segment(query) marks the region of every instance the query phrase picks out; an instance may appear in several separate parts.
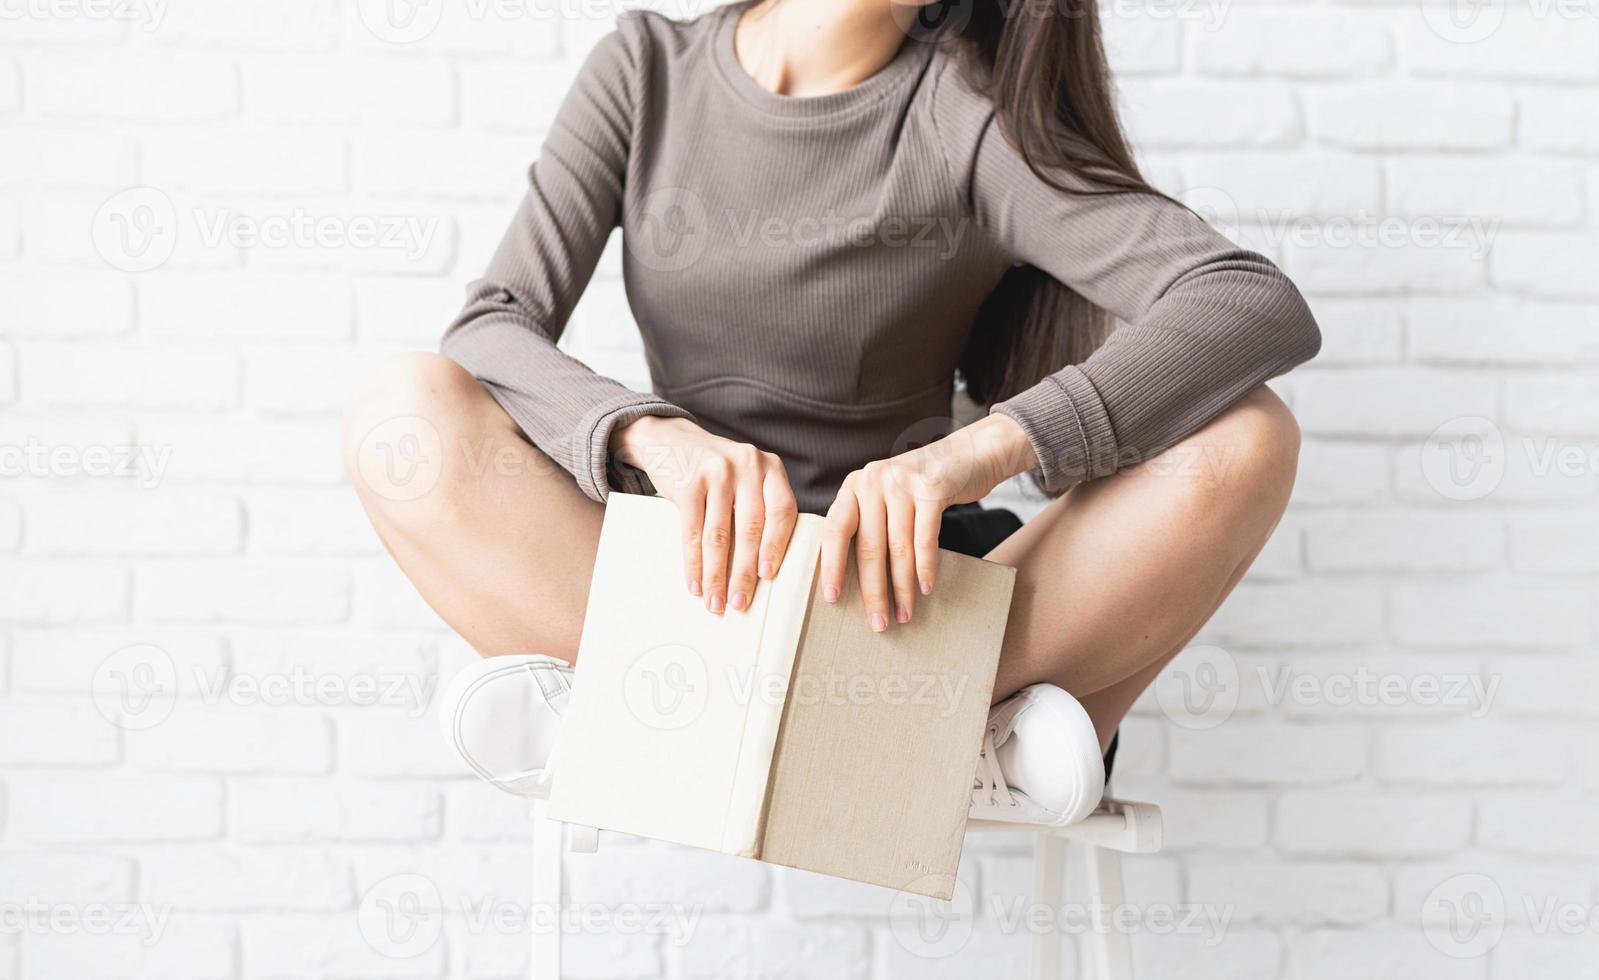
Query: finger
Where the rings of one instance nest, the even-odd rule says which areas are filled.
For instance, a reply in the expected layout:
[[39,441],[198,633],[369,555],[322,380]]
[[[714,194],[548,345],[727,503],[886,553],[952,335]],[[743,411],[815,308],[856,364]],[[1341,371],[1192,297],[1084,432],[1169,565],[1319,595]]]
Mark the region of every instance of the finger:
[[755,589],[757,564],[764,523],[764,506],[759,471],[746,471],[739,474],[733,516],[734,532],[729,583],[728,608],[741,612],[748,608]]
[[893,598],[895,619],[901,624],[909,622],[913,614],[917,585],[915,539],[915,503],[906,493],[892,492],[885,497],[888,567]]
[[705,515],[705,496],[702,487],[687,488],[684,496],[676,501],[681,519],[683,564],[686,583],[691,595],[702,596],[702,539]]
[[721,614],[725,609],[732,537],[732,520],[734,497],[731,486],[725,481],[718,481],[709,486],[706,497],[705,525],[702,544],[703,576],[706,607],[712,613]]
[[857,570],[869,627],[879,633],[887,628],[890,614],[889,603],[887,552],[887,516],[884,502],[880,495],[870,493],[859,496],[859,524],[855,539]]
[[942,515],[942,508],[934,503],[926,501],[916,501],[914,538],[916,572],[920,591],[923,595],[931,594],[936,582],[939,559],[938,541]]
[[775,576],[784,556],[798,517],[797,503],[782,464],[773,456],[763,484],[763,496],[765,520],[757,572],[760,577],[769,579]]
[[847,484],[839,493],[827,515],[823,531],[819,580],[824,601],[835,602],[841,597],[846,577],[849,547],[858,526],[859,515],[858,504],[852,490]]

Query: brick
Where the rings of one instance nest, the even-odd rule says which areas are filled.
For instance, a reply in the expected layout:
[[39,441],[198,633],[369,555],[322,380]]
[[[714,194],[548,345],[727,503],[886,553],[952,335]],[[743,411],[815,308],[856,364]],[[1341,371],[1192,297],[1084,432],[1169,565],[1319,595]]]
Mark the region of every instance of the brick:
[[11,115],[20,109],[22,91],[20,70],[16,60],[4,57],[0,62],[0,114]]
[[533,832],[532,813],[529,801],[512,796],[478,779],[467,783],[450,785],[446,791],[444,806],[448,835],[453,838],[473,842],[492,841],[511,842],[520,846],[527,846]]
[[155,621],[196,623],[213,622],[280,623],[298,625],[344,621],[349,610],[350,582],[344,569],[327,565],[237,563],[213,561],[191,561],[177,564],[152,565],[139,570],[138,600],[141,617]]
[[1230,861],[1224,864],[1211,862],[1196,863],[1189,869],[1189,901],[1218,909],[1232,909],[1236,921],[1304,925],[1328,924],[1359,925],[1384,919],[1389,903],[1387,880],[1379,867],[1362,863],[1258,862]]
[[1133,968],[1137,976],[1190,977],[1201,980],[1275,980],[1283,955],[1283,939],[1268,932],[1228,927],[1223,941],[1217,943],[1208,931],[1203,933],[1157,934],[1142,931],[1131,937]]
[[1386,163],[1387,202],[1390,213],[1417,218],[1455,219],[1463,216],[1481,218],[1503,225],[1574,225],[1583,210],[1583,172],[1573,163],[1528,157],[1464,158],[1432,155],[1398,157]]
[[[1551,503],[1590,500],[1599,489],[1599,476],[1589,464],[1586,450],[1569,439],[1520,437],[1513,434],[1504,437],[1504,451],[1489,444],[1489,460],[1503,458],[1503,473],[1496,476],[1491,469],[1463,485],[1474,494],[1497,503]],[[1419,441],[1402,447],[1394,456],[1394,483],[1399,499],[1426,505],[1456,506],[1459,502],[1454,489],[1443,483],[1434,484],[1442,478],[1434,471],[1422,469],[1422,445]],[[1435,456],[1428,463],[1437,464]]]
[[766,976],[787,973],[795,963],[803,963],[806,973],[849,980],[865,980],[870,974],[869,937],[864,925],[826,925],[708,918],[698,924],[688,942],[675,952],[676,976],[714,980],[731,976]]
[[1524,795],[1482,801],[1478,806],[1477,842],[1484,847],[1513,854],[1536,854],[1569,862],[1575,859],[1591,859],[1599,857],[1599,844],[1592,832],[1596,801],[1592,798],[1574,798],[1567,796],[1544,797]]
[[72,623],[122,621],[128,612],[130,601],[130,584],[127,569],[97,562],[67,562],[30,560],[25,563],[14,560],[0,561],[0,620],[12,623]]
[[347,488],[330,489],[307,488],[253,491],[246,496],[251,548],[263,553],[292,555],[297,554],[372,555],[380,549],[380,544],[355,494]]
[[1272,721],[1251,721],[1236,717],[1209,731],[1172,730],[1169,768],[1173,780],[1185,784],[1216,784],[1257,786],[1298,785],[1344,782],[1362,776],[1367,771],[1368,737],[1362,728],[1352,725],[1287,725]]
[[97,712],[82,703],[28,703],[2,702],[0,708],[0,765],[19,768],[52,767],[72,768],[115,765],[120,756],[118,730],[104,721]]
[[1599,258],[1599,235],[1521,232],[1507,232],[1499,236],[1492,253],[1491,278],[1496,287],[1530,292],[1536,296],[1555,298],[1593,298],[1599,295],[1599,281],[1590,274]]
[[342,479],[343,469],[338,453],[337,419],[307,421],[259,421],[188,415],[164,415],[145,418],[140,425],[141,443],[159,448],[168,459],[162,482],[223,482],[322,485],[335,485]]
[[1591,905],[1581,908],[1590,924],[1584,934],[1549,935],[1546,930],[1510,931],[1492,951],[1490,962],[1494,977],[1506,980],[1520,976],[1581,978],[1592,973],[1594,950],[1592,922],[1594,914]]
[[22,362],[24,394],[32,403],[54,406],[113,406],[205,412],[224,411],[239,404],[239,371],[235,355],[218,351],[182,350],[164,344],[162,348],[43,343],[24,347]]
[[1112,4],[1101,9],[1103,39],[1113,73],[1117,78],[1139,75],[1156,75],[1176,72],[1181,67],[1183,25],[1173,20],[1147,15],[1135,6],[1123,6],[1120,11]]
[[1337,980],[1354,976],[1369,977],[1447,977],[1451,980],[1483,980],[1486,976],[1486,961],[1479,959],[1446,959],[1428,941],[1424,932],[1418,929],[1369,928],[1360,930],[1314,929],[1290,937],[1287,961],[1290,974],[1298,980]]
[[126,627],[91,629],[75,626],[68,628],[22,629],[14,633],[13,685],[17,691],[45,694],[63,694],[81,698],[87,692],[116,693],[117,680],[101,672],[102,665],[115,653],[133,645],[150,645],[159,649],[172,666],[172,674],[178,696],[197,696],[204,687],[197,680],[224,670],[226,654],[221,638],[207,634],[142,628],[135,630]]
[[192,492],[142,491],[129,489],[116,492],[72,492],[31,500],[28,506],[28,550],[49,555],[76,555],[225,554],[239,551],[243,538],[242,512],[238,501],[230,495]]
[[331,727],[327,720],[290,707],[233,703],[226,696],[220,704],[180,702],[170,717],[154,727],[126,733],[128,760],[141,770],[196,773],[321,773],[329,770],[332,758]]
[[1386,363],[1399,360],[1403,349],[1404,321],[1402,310],[1392,302],[1324,297],[1312,297],[1310,303],[1322,335],[1322,348],[1316,359],[1317,365]]
[[1586,16],[1562,16],[1557,12],[1558,4],[1527,7],[1510,4],[1482,14],[1500,19],[1490,35],[1475,43],[1463,43],[1442,35],[1416,14],[1405,17],[1399,25],[1401,61],[1410,75],[1458,76],[1478,80],[1487,78],[1594,79],[1599,73],[1592,52],[1599,47],[1599,23]]
[[347,340],[351,335],[354,316],[354,298],[347,284],[340,279],[311,276],[283,277],[263,274],[244,276],[204,276],[166,275],[141,279],[139,297],[139,320],[147,332],[158,339],[178,337],[226,342],[259,338],[275,342]]
[[1472,837],[1472,814],[1457,800],[1414,793],[1337,790],[1288,791],[1278,802],[1274,820],[1276,844],[1290,854],[1347,859],[1372,858],[1406,858],[1449,855],[1466,846]]
[[256,128],[221,132],[212,127],[198,130],[177,130],[151,142],[145,154],[143,176],[147,183],[164,188],[217,193],[306,194],[335,194],[347,190],[349,154],[342,138],[299,129]]
[[1474,721],[1467,725],[1410,725],[1388,728],[1377,734],[1376,773],[1383,782],[1402,785],[1453,788],[1483,785],[1560,785],[1571,774],[1566,738],[1520,725]]
[[1488,666],[1497,677],[1514,678],[1514,683],[1501,683],[1495,702],[1497,717],[1523,717],[1541,722],[1550,722],[1560,717],[1591,718],[1599,716],[1599,659],[1580,651],[1572,653],[1540,655],[1510,652],[1503,658],[1490,661]]
[[1450,587],[1407,586],[1394,589],[1392,596],[1392,628],[1396,639],[1420,647],[1479,646],[1493,645],[1531,647],[1583,644],[1591,640],[1593,611],[1589,594],[1576,587],[1471,585]]
[[1344,571],[1446,571],[1497,568],[1504,563],[1507,535],[1503,523],[1497,517],[1466,515],[1402,512],[1355,514],[1311,520],[1306,529],[1306,557],[1313,570]]
[[630,902],[700,908],[704,914],[724,912],[754,912],[765,908],[769,901],[768,871],[764,865],[715,853],[649,843],[642,848],[624,847],[603,848],[569,867],[569,899],[578,903]]
[[1588,877],[1576,868],[1541,866],[1528,861],[1470,852],[1445,860],[1421,863],[1408,863],[1395,870],[1395,917],[1409,925],[1421,925],[1423,909],[1431,892],[1443,883],[1463,873],[1485,875],[1499,887],[1505,900],[1505,920],[1516,925],[1528,925],[1530,911],[1536,914],[1550,897],[1561,903],[1584,905],[1592,902],[1593,886]]
[[1122,779],[1118,772],[1115,793],[1118,798],[1158,801],[1164,816],[1164,850],[1175,853],[1215,850],[1249,850],[1265,846],[1269,840],[1270,798],[1266,793],[1232,788],[1210,790],[1174,786],[1164,780],[1152,781]]
[[1299,108],[1290,87],[1272,82],[1178,82],[1163,80],[1135,80],[1122,87],[1125,119],[1135,145],[1142,147],[1258,147],[1283,146],[1297,139],[1302,130]]
[[1486,373],[1432,371],[1408,367],[1306,372],[1295,390],[1294,411],[1304,431],[1317,435],[1396,436],[1426,436],[1448,420],[1464,416],[1496,416],[1496,377]]
[[91,976],[108,980],[204,980],[231,975],[236,958],[237,934],[234,924],[198,918],[188,919],[169,914],[160,921],[158,937],[152,929],[116,934],[53,933],[29,938],[28,963],[30,980],[55,980]]
[[[463,125],[474,131],[505,131],[544,133],[549,129],[560,103],[556,94],[569,90],[576,72],[576,65],[568,60],[554,63],[482,64],[463,65],[460,74]],[[524,163],[530,163],[537,154],[537,147],[533,146]]]
[[126,903],[134,898],[134,862],[128,858],[86,853],[38,853],[19,852],[0,855],[0,879],[6,881],[7,901],[35,901],[53,905],[83,905],[91,903]]
[[446,328],[460,312],[464,304],[464,290],[459,282],[443,278],[394,278],[361,280],[358,285],[361,334],[385,343],[435,349]]
[[162,39],[189,45],[310,50],[332,47],[338,42],[341,26],[337,12],[316,0],[284,0],[268,5],[200,0],[177,0],[170,3],[159,31]]
[[23,514],[21,506],[15,500],[0,498],[0,552],[15,552],[21,546]]
[[1272,75],[1302,77],[1334,77],[1375,73],[1391,64],[1392,55],[1388,29],[1382,18],[1346,10],[1323,13],[1300,10],[1283,11],[1234,7],[1229,12],[1224,30],[1188,33],[1191,60],[1202,73],[1229,75]]
[[[1587,435],[1599,433],[1599,407],[1591,397],[1599,378],[1599,374],[1580,374],[1562,373],[1535,377],[1510,377],[1505,384],[1506,419],[1510,425],[1541,435],[1556,433]],[[1571,459],[1578,464],[1597,455],[1595,448],[1586,441],[1559,440],[1554,448],[1539,440],[1544,447],[1572,453]]]
[[245,102],[256,118],[264,122],[294,123],[385,124],[409,126],[448,126],[456,121],[456,84],[449,63],[437,60],[398,59],[341,55],[321,58],[281,58],[252,62],[244,67]]
[[28,74],[31,110],[46,117],[177,122],[218,120],[237,114],[240,102],[239,80],[235,67],[225,59],[168,53],[158,58],[100,57],[92,58],[62,57],[33,61]]
[[[352,779],[347,776],[336,780],[269,777],[230,780],[228,788],[228,824],[230,836],[241,841],[269,844],[322,841],[363,842],[423,841],[436,839],[440,832],[442,814],[438,791],[431,784]],[[483,793],[493,793],[526,811],[527,805],[485,786]],[[524,844],[531,839],[526,827],[518,839]]]
[[500,201],[513,198],[527,188],[527,168],[540,153],[536,140],[522,135],[508,136],[451,132],[443,135],[414,131],[367,134],[356,141],[355,186],[359,192],[387,197],[472,198]]
[[[407,956],[392,955],[380,945],[369,943],[355,913],[338,914],[253,915],[240,920],[240,958],[245,977],[304,977],[324,975],[352,978],[405,980],[440,977],[447,956],[444,944],[436,939]],[[404,932],[411,939],[410,929],[438,929],[437,919],[396,920],[394,932]],[[397,945],[396,950],[411,951],[410,945]],[[431,933],[420,933],[415,937],[425,941]],[[409,915],[408,910],[398,910],[395,915]]]
[[1413,219],[1370,213],[1288,223],[1282,249],[1282,267],[1305,290],[1333,294],[1411,294],[1417,292],[1453,292],[1478,288],[1487,280],[1489,250],[1499,234],[1491,219],[1463,218],[1443,220],[1431,218]]
[[[377,16],[382,7],[346,9],[346,36],[357,45],[381,51],[425,50],[432,53],[487,54],[515,53],[548,60],[560,51],[560,28],[570,20],[592,16],[597,30],[609,33],[618,9],[605,7],[592,10],[558,5],[547,0],[520,3],[443,5],[425,10],[400,25]],[[650,9],[669,13],[670,3],[651,5]],[[581,54],[587,47],[571,49],[573,54]]]
[[1387,79],[1380,82],[1357,82],[1310,93],[1308,113],[1310,134],[1318,140],[1339,147],[1363,149],[1442,150],[1477,150],[1506,146],[1510,141],[1514,113],[1513,98],[1500,87],[1480,83],[1398,81]]
[[[970,935],[954,951],[946,952],[944,946],[935,946],[930,950],[916,943],[915,921],[897,931],[892,926],[879,928],[874,944],[878,959],[878,976],[883,980],[968,980],[975,976],[1025,976],[1031,960],[1030,943],[992,923],[981,921],[974,923]],[[1073,963],[1074,937],[1068,937],[1062,962]],[[960,936],[952,931],[960,926],[952,924],[948,935]]]
[[1591,153],[1599,150],[1599,130],[1577,121],[1592,118],[1599,112],[1599,88],[1563,85],[1522,89],[1518,99],[1518,144],[1529,149],[1546,151]]
[[1301,506],[1368,503],[1383,499],[1388,493],[1386,467],[1387,453],[1382,447],[1329,441],[1313,438],[1305,439],[1301,452],[1294,494],[1294,501]]
[[[123,276],[36,272],[0,274],[0,334],[10,337],[94,337],[124,334],[133,330],[134,299],[131,283]],[[64,315],[61,298],[72,295],[72,316]]]
[[119,133],[102,133],[70,129],[44,128],[15,129],[5,146],[0,146],[0,184],[25,183],[48,187],[88,187],[104,189],[118,189],[135,184],[138,175],[139,145],[130,135]]
[[1409,352],[1413,359],[1436,364],[1484,365],[1561,365],[1599,362],[1599,309],[1587,304],[1542,302],[1522,297],[1487,295],[1464,298],[1418,298],[1410,302],[1407,313]]
[[466,764],[441,738],[432,718],[405,717],[391,713],[366,712],[360,716],[340,718],[338,738],[338,770],[342,773],[365,776],[460,777],[470,774]]
[[30,841],[79,843],[98,842],[181,841],[218,837],[222,829],[222,785],[211,778],[97,774],[93,776],[12,776],[8,779],[6,826],[8,837]]
[[362,379],[372,372],[378,359],[364,352],[344,351],[333,353],[321,349],[305,347],[284,347],[254,352],[247,357],[245,368],[245,386],[247,401],[251,408],[275,415],[334,414],[341,412]]
[[1322,584],[1244,584],[1234,591],[1201,634],[1205,641],[1228,647],[1254,647],[1278,645],[1331,646],[1369,642],[1382,634],[1383,604],[1380,592],[1370,586]]
[[443,622],[421,597],[411,583],[392,561],[381,560],[365,566],[357,575],[354,618],[359,623],[382,629],[445,629]]
[[175,906],[188,913],[284,911],[328,912],[353,908],[355,896],[348,866],[336,853],[295,848],[243,849],[231,846],[192,846],[145,848],[140,852],[139,899],[150,904]]
[[1584,511],[1575,512],[1563,510],[1555,513],[1518,515],[1511,519],[1510,551],[1512,567],[1520,571],[1575,574],[1599,572],[1599,519]]

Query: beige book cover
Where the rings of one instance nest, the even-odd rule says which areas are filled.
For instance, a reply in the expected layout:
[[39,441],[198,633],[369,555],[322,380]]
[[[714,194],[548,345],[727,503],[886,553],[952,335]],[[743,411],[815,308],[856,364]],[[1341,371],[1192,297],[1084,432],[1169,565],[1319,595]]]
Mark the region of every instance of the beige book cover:
[[551,815],[563,821],[684,844],[942,898],[952,895],[977,757],[1014,584],[1014,569],[942,551],[935,593],[919,597],[913,622],[871,633],[853,575],[840,602],[827,604],[815,593],[822,518],[802,516],[776,579],[759,584],[749,610],[713,616],[683,586],[680,524],[675,505],[661,498],[613,494],[608,503],[579,651],[572,698],[557,756]]

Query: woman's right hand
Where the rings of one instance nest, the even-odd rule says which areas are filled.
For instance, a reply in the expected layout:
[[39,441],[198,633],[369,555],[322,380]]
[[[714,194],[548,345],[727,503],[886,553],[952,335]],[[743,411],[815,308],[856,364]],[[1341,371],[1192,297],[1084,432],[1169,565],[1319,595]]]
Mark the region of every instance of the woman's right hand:
[[798,517],[797,503],[781,460],[775,454],[713,435],[688,419],[645,415],[611,433],[610,447],[619,459],[645,472],[660,495],[675,502],[682,519],[684,570],[688,591],[702,597],[709,612],[720,614],[727,608],[743,611],[751,602],[758,579],[772,579],[781,563]]

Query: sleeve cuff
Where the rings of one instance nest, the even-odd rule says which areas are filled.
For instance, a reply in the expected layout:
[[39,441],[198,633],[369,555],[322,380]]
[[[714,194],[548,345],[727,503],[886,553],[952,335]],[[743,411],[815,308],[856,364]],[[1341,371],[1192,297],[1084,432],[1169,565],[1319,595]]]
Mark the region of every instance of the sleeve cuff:
[[991,410],[1011,417],[1022,428],[1040,461],[1039,481],[1046,492],[1060,493],[1081,482],[1111,474],[1117,470],[1117,443],[1112,425],[1095,388],[1079,367],[1069,366],[1013,397],[994,406]]
[[586,449],[582,444],[574,447],[588,463],[587,468],[577,468],[574,473],[580,488],[591,499],[604,503],[611,492],[620,492],[653,495],[656,490],[641,470],[621,462],[613,462],[609,450],[610,435],[616,429],[646,415],[692,418],[691,413],[659,398],[645,395],[638,395],[619,404],[615,402],[600,406],[590,412],[577,434],[578,439],[586,438]]

